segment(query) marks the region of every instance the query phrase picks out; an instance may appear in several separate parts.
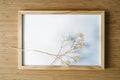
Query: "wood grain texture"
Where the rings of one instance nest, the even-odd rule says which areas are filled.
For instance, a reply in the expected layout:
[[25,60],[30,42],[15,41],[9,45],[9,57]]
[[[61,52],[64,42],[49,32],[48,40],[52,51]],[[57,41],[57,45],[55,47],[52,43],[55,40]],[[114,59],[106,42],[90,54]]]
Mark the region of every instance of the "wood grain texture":
[[[20,0],[22,1],[14,0],[0,0],[0,80],[120,80],[120,0],[28,0]],[[106,69],[97,71],[98,70],[86,71],[79,71],[81,70],[76,71],[72,70],[66,71],[53,71],[29,70],[20,70],[17,68],[18,62],[17,58],[18,60],[17,50],[11,49],[8,47],[13,46],[17,47],[18,42],[18,28],[17,23],[18,25],[18,20],[17,16],[18,10],[27,10],[25,9],[30,10],[71,10],[69,9],[78,10],[105,10],[106,12],[106,25],[105,23],[106,31],[106,50],[105,48],[106,52]]]

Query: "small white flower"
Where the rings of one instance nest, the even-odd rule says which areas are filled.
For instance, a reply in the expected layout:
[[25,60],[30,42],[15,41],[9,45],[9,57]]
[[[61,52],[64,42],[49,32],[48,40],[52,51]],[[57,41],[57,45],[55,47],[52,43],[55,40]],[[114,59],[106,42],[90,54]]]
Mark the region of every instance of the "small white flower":
[[69,60],[65,60],[61,62],[61,64],[67,67],[70,65],[70,61]]
[[80,60],[80,56],[74,56],[73,58],[75,62],[78,62]]

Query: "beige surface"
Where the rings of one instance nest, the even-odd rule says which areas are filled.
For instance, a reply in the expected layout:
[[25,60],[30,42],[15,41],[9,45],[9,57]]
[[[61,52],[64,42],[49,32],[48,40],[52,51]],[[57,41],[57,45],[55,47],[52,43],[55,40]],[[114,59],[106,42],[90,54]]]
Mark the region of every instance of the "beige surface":
[[[120,80],[120,0],[28,0],[20,0],[22,1],[14,0],[0,0],[0,80]],[[9,49],[9,46],[13,46],[17,47],[18,46],[17,43],[18,38],[17,33],[18,35],[17,18],[17,12],[18,10],[22,10],[25,9],[41,9],[43,10],[48,9],[46,10],[55,9],[69,9],[92,10],[106,10],[106,55],[106,70],[102,70],[96,71],[97,70],[89,71],[50,71],[30,70],[18,70],[17,67],[18,63],[17,58],[17,50]]]

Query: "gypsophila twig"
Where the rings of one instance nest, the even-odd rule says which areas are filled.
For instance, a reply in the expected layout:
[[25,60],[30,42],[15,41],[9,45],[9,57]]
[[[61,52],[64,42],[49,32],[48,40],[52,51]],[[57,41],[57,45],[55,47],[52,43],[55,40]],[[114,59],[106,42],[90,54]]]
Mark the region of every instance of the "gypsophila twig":
[[[11,47],[11,48],[23,51],[32,51],[44,54],[49,55],[55,57],[54,61],[52,61],[51,65],[57,61],[58,59],[60,61],[61,65],[68,66],[74,62],[75,63],[76,63],[80,60],[80,56],[79,53],[73,52],[75,51],[79,49],[79,50],[83,48],[84,48],[84,35],[81,33],[76,34],[75,36],[71,36],[65,37],[65,38],[61,43],[60,49],[59,50],[57,54],[56,55],[54,54],[43,51],[31,49],[24,49],[13,47]],[[69,46],[69,49],[66,49],[66,46]],[[68,60],[64,60],[65,56],[67,59]],[[68,45],[64,44],[67,43],[66,42],[70,44]],[[72,58],[72,62],[71,60]],[[73,54],[75,55],[72,55]]]

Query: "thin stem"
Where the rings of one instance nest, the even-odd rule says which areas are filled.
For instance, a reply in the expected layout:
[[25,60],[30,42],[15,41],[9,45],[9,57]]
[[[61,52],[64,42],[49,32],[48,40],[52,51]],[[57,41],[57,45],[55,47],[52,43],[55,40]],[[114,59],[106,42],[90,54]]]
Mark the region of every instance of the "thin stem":
[[37,50],[29,49],[24,49],[12,47],[14,49],[20,50],[23,51],[33,51],[37,52],[42,53],[53,56],[58,56],[50,53],[49,53]]
[[72,59],[75,61],[76,61],[73,57],[69,56],[64,56]]
[[64,61],[59,57],[56,59],[59,59],[61,62],[62,63],[66,64],[68,67],[69,64]]
[[54,60],[51,64],[51,65],[56,62],[56,61],[58,58],[61,51],[62,50],[64,41],[62,41],[62,43],[57,55],[58,57],[54,59]]
[[58,56],[50,53],[49,53],[37,50],[32,50],[34,51],[47,54],[53,56]]
[[[60,58],[65,55],[71,52],[72,50],[71,48],[68,52],[67,50],[64,54],[59,55],[60,52],[62,48],[62,45],[61,47],[58,54],[59,57]],[[74,42],[71,47],[72,49],[74,45],[76,40],[74,40]],[[50,64],[53,64],[58,58],[54,58],[56,59]],[[63,41],[62,44],[63,46]]]
[[74,42],[71,47],[70,50],[67,51],[62,54],[62,56],[63,56],[69,53],[74,49],[71,48],[73,48],[76,40],[74,40]]

